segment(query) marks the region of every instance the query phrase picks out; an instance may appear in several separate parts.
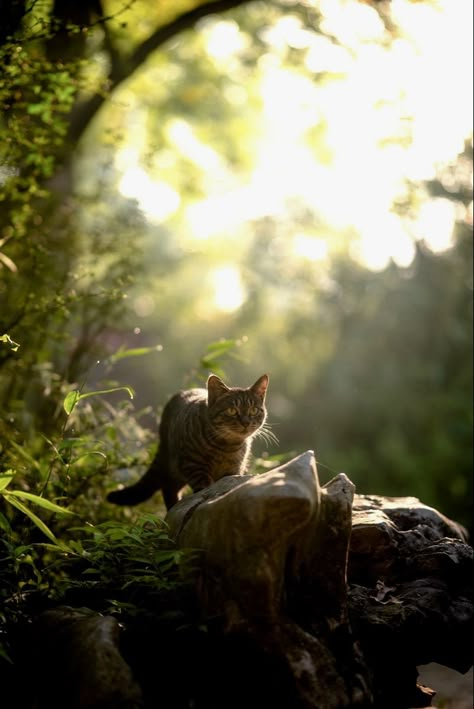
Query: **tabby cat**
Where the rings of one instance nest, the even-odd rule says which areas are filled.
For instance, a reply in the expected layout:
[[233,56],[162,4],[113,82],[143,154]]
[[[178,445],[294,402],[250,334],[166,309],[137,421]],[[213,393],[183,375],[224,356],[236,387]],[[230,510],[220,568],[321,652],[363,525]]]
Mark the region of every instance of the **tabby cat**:
[[246,473],[253,438],[257,434],[273,437],[265,427],[266,414],[265,397],[269,379],[265,373],[249,388],[228,387],[217,375],[211,374],[207,381],[207,389],[192,389],[179,392],[170,399],[164,408],[159,428],[160,445],[157,454],[143,477],[136,484],[109,493],[107,500],[119,505],[135,505],[144,501],[161,488],[165,504],[168,510],[178,501],[178,492],[188,484],[194,492],[203,489],[222,477],[229,475],[237,475]]

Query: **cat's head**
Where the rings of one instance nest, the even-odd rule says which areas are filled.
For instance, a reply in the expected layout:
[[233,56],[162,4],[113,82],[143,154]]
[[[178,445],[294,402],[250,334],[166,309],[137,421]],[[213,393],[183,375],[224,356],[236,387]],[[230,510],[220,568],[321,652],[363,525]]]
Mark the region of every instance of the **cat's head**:
[[229,387],[216,375],[211,374],[207,380],[209,418],[219,436],[235,442],[242,441],[257,432],[263,425],[266,418],[265,397],[269,381],[268,375],[264,374],[251,386],[247,388]]

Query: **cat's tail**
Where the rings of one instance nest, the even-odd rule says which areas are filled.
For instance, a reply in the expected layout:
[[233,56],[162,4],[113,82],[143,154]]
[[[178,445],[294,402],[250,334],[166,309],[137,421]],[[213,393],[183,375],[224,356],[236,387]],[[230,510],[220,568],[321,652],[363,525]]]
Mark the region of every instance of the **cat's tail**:
[[112,503],[119,505],[127,505],[134,506],[150,498],[155,492],[161,488],[161,478],[158,463],[158,455],[153,461],[150,467],[140,479],[134,484],[126,488],[114,490],[107,495],[107,500]]

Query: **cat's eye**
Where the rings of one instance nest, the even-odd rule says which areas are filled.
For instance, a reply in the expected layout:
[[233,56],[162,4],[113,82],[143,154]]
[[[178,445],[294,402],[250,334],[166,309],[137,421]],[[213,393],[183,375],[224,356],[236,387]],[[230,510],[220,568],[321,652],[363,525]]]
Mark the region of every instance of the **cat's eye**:
[[259,412],[259,409],[255,406],[251,406],[253,407],[249,407],[248,413],[252,416],[256,416]]
[[233,416],[237,415],[238,411],[236,407],[228,407],[226,410],[226,414]]

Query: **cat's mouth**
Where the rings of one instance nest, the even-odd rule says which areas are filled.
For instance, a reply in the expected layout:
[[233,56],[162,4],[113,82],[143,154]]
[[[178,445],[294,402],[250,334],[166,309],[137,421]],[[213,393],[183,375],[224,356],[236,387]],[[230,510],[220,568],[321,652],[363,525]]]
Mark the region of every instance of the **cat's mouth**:
[[250,436],[254,431],[254,427],[250,424],[240,423],[235,425],[231,428],[227,428],[227,437],[237,441],[241,441]]

